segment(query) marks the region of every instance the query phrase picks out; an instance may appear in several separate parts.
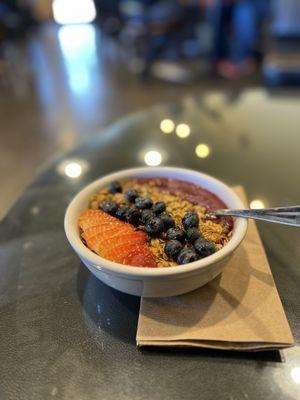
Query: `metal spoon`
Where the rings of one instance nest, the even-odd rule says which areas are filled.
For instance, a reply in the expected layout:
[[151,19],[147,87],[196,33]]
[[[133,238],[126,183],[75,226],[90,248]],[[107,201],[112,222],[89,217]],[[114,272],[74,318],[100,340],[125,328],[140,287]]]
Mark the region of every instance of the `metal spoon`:
[[239,217],[243,218],[260,220],[270,222],[287,225],[298,227],[300,227],[300,206],[291,206],[289,207],[270,208],[258,209],[232,210],[228,209],[214,210],[209,213],[213,216],[230,216]]

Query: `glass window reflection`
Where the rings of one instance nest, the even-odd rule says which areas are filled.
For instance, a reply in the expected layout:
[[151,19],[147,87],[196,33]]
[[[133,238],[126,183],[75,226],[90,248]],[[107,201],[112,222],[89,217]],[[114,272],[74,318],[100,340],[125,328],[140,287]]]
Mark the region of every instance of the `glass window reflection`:
[[85,24],[87,25],[76,25],[64,26],[59,29],[58,36],[61,49],[63,56],[69,86],[73,94],[78,95],[84,95],[93,90],[93,86],[91,77],[97,61],[96,47],[95,28],[91,25]]

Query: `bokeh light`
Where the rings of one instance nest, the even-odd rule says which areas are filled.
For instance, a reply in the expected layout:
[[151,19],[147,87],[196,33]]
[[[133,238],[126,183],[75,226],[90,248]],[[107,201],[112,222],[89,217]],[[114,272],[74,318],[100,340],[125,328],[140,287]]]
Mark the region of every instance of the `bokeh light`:
[[250,208],[253,209],[261,209],[265,207],[264,203],[262,203],[264,202],[258,199],[255,199],[250,202]]
[[89,165],[85,160],[77,159],[66,159],[60,163],[57,167],[57,171],[60,175],[65,176],[72,179],[77,178],[78,178],[85,172],[89,169]]
[[53,16],[56,23],[63,24],[78,24],[89,23],[93,21],[96,17],[96,10],[95,5],[93,0],[73,0],[72,5],[69,0],[54,0],[52,4]]
[[204,158],[208,157],[210,153],[210,149],[208,145],[204,144],[198,144],[195,149],[195,154],[196,152],[197,157],[202,158]]
[[160,165],[162,161],[162,157],[161,153],[155,150],[152,150],[145,153],[144,158],[145,164],[149,166],[156,166]]
[[168,134],[172,133],[173,132],[175,127],[175,123],[170,119],[165,119],[160,122],[160,128],[163,133]]
[[76,162],[70,162],[65,166],[65,170],[64,170],[66,175],[71,178],[75,178],[79,177],[82,173],[82,168],[80,164]]
[[180,123],[176,128],[176,133],[178,137],[183,138],[187,138],[190,134],[190,129],[189,125],[188,125],[184,123]]
[[291,374],[292,378],[295,383],[300,384],[300,367],[296,367],[291,370]]

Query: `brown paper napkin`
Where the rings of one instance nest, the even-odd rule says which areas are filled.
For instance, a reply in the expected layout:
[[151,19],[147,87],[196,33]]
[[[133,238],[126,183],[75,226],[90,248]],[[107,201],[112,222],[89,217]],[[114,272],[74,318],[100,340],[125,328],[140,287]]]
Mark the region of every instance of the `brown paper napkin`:
[[[142,298],[136,339],[138,346],[188,346],[235,350],[258,350],[283,348],[292,346],[294,342],[270,269],[255,223],[250,221],[246,237],[229,262],[222,274],[206,285],[192,292],[180,296],[154,299]],[[235,192],[247,203],[245,193],[241,187],[236,187]]]

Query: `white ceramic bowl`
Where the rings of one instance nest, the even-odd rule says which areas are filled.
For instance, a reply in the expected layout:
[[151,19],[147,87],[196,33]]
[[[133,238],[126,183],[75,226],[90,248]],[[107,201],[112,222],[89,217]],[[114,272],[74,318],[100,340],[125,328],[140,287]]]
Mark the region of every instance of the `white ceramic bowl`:
[[66,211],[64,224],[66,235],[71,245],[82,261],[95,276],[108,285],[123,292],[134,295],[148,297],[161,297],[178,295],[191,291],[204,285],[215,277],[221,272],[231,256],[243,240],[247,229],[247,221],[243,219],[236,219],[231,240],[219,251],[208,257],[189,264],[167,268],[142,268],[124,265],[112,262],[97,255],[88,249],[82,242],[80,238],[77,222],[79,214],[88,207],[89,198],[100,188],[107,186],[112,180],[121,180],[140,177],[146,178],[155,176],[179,179],[199,185],[217,195],[230,208],[234,209],[245,207],[239,197],[226,185],[220,181],[206,174],[187,169],[164,167],[143,167],[124,170],[100,178],[87,186],[74,197]]

